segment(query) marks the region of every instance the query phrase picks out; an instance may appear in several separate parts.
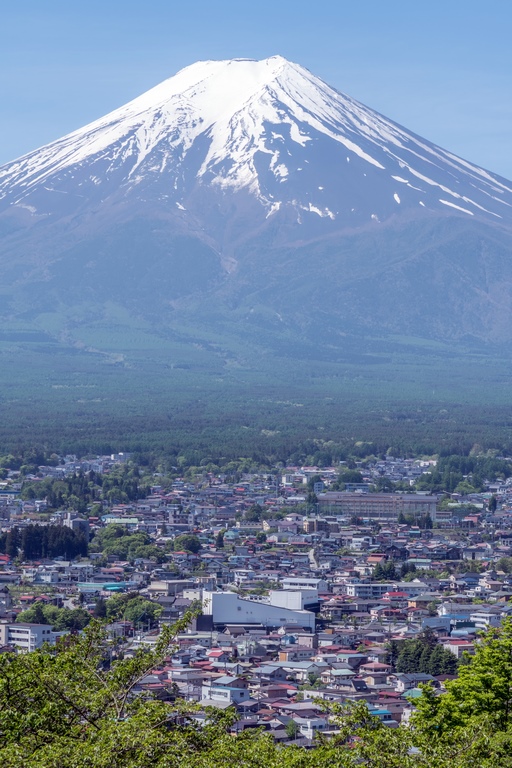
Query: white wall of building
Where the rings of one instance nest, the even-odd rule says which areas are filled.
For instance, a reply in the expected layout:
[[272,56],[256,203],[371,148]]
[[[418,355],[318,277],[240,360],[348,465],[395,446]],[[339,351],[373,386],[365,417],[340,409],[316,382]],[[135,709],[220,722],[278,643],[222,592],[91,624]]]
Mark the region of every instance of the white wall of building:
[[314,578],[288,577],[282,580],[283,589],[288,590],[310,590],[314,589],[320,592],[326,592],[330,589],[326,580]]
[[292,610],[304,610],[305,603],[309,605],[318,602],[318,592],[315,588],[314,590],[271,590],[269,593],[270,605],[282,607]]
[[23,652],[33,651],[41,647],[46,642],[51,644],[55,644],[55,635],[60,633],[53,633],[51,625],[41,624],[19,623],[8,623],[0,625],[0,645],[11,645]]
[[315,614],[309,611],[295,610],[241,598],[234,593],[226,592],[213,592],[204,590],[203,597],[204,614],[213,616],[213,624],[259,624],[276,627],[286,624],[295,624],[315,631]]

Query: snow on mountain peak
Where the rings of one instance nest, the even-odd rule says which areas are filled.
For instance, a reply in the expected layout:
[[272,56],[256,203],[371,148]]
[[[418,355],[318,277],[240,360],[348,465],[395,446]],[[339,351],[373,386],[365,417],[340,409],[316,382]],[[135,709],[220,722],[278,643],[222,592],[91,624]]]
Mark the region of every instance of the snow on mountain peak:
[[408,207],[446,210],[447,206],[460,212],[501,218],[504,208],[512,209],[511,186],[501,179],[433,145],[331,87],[304,68],[277,55],[263,60],[241,59],[196,62],[125,105],[90,124],[0,169],[0,198],[8,196],[13,204],[32,205],[31,193],[43,185],[50,191],[61,191],[63,183],[80,175],[81,194],[88,188],[100,188],[114,178],[118,187],[129,189],[158,180],[159,189],[183,209],[184,196],[194,183],[225,189],[250,191],[272,216],[288,204],[297,212],[297,221],[303,221],[302,211],[328,221],[379,221]]

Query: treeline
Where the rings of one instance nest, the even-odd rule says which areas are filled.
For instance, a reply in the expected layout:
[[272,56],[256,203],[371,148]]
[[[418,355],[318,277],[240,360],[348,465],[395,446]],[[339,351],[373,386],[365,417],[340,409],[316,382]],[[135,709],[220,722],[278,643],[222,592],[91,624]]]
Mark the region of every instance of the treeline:
[[104,501],[112,503],[124,503],[144,498],[148,495],[152,481],[150,477],[144,477],[142,472],[137,465],[131,463],[115,468],[107,474],[103,474],[92,471],[86,473],[80,472],[61,479],[47,478],[37,481],[27,482],[23,485],[22,496],[24,500],[39,498],[46,498],[49,507],[56,509],[66,507],[85,513],[92,504]]
[[512,462],[493,457],[476,456],[452,455],[440,458],[436,466],[431,473],[425,474],[417,481],[416,488],[420,490],[428,490],[432,492],[445,491],[451,493],[458,490],[462,492],[481,491],[485,489],[485,480],[493,480],[497,478],[505,479],[512,476]]
[[151,542],[151,537],[145,532],[130,533],[123,525],[111,524],[98,530],[90,544],[90,551],[102,553],[105,558],[112,555],[120,559],[133,561],[137,559],[156,559],[158,563],[166,561],[166,553]]
[[[58,465],[57,451],[63,454],[69,451],[78,455],[107,454],[121,450],[130,451],[140,470],[169,472],[194,467],[210,467],[233,475],[253,466],[270,468],[278,464],[332,466],[344,461],[348,470],[355,469],[355,462],[388,456],[413,457],[438,454],[441,460],[432,475],[421,478],[428,490],[452,489],[468,474],[473,474],[473,485],[479,486],[482,479],[497,472],[510,477],[511,470],[508,462],[472,453],[512,455],[512,441],[492,437],[499,420],[499,409],[479,408],[478,415],[490,429],[488,439],[483,439],[479,427],[468,416],[456,439],[447,432],[447,418],[436,412],[422,412],[421,419],[415,409],[401,413],[383,409],[385,432],[380,433],[379,408],[372,411],[372,422],[366,423],[364,414],[357,411],[346,413],[322,413],[322,403],[314,402],[314,421],[300,423],[299,410],[286,410],[286,416],[270,409],[262,422],[262,414],[248,411],[246,402],[235,420],[233,414],[201,416],[192,408],[183,408],[188,415],[156,435],[150,421],[140,422],[134,417],[129,431],[109,443],[101,439],[64,443],[56,436],[53,450],[35,445],[10,450],[0,455],[0,478],[10,470],[18,470],[23,474],[36,473],[39,465]],[[135,492],[142,498],[144,487],[141,478],[124,476],[117,470],[94,482],[105,493],[116,489],[130,500]],[[55,488],[56,497],[82,494],[88,490],[78,476],[68,488]],[[418,430],[428,429],[428,438],[408,432],[417,421]],[[340,483],[360,481],[348,475],[340,478]],[[261,427],[271,422],[274,426],[271,433]],[[390,490],[384,478],[380,490]],[[137,479],[142,488],[133,488]],[[359,435],[358,440],[347,435]]]
[[83,532],[78,532],[64,526],[55,525],[47,526],[35,524],[30,524],[20,529],[16,526],[7,531],[0,534],[0,553],[6,554],[12,557],[22,556],[26,560],[45,558],[64,557],[68,559],[73,559],[79,556],[88,556],[88,536]]
[[[106,454],[124,450],[135,454],[137,463],[152,467],[164,462],[171,468],[181,456],[185,466],[199,465],[204,461],[220,466],[244,456],[257,464],[272,466],[279,462],[324,466],[352,457],[357,459],[388,454],[409,457],[438,454],[443,457],[454,455],[469,457],[478,442],[477,451],[495,450],[504,455],[512,455],[509,416],[507,407],[496,405],[449,405],[446,409],[434,404],[400,405],[376,401],[369,410],[367,402],[351,402],[343,406],[302,391],[296,397],[305,406],[300,409],[266,400],[263,408],[261,397],[208,398],[192,401],[185,392],[179,405],[141,415],[133,413],[88,412],[86,422],[74,413],[54,412],[42,423],[26,418],[24,444],[20,443],[19,418],[0,427],[0,438],[7,460],[4,464],[0,457],[0,470],[17,469],[36,471],[38,465],[52,463],[56,457],[48,447],[61,454],[72,452],[79,455]],[[107,400],[110,408],[115,401],[115,394]],[[272,434],[268,433],[268,424],[272,424]]]
[[81,630],[91,622],[91,615],[88,611],[81,607],[74,609],[64,607],[60,608],[53,605],[42,605],[39,601],[32,606],[18,615],[16,621],[51,625],[54,631],[63,631],[68,630],[77,631]]
[[425,673],[434,676],[446,674],[451,675],[456,674],[459,662],[453,653],[439,645],[433,632],[427,628],[417,638],[403,641],[392,640],[389,644],[389,649],[387,658],[388,662],[394,666],[397,673]]

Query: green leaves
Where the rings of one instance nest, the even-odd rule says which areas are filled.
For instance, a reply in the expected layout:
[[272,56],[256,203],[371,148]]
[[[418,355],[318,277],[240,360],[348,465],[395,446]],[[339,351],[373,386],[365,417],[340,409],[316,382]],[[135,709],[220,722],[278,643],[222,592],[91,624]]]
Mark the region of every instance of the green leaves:
[[[165,625],[154,650],[140,650],[131,658],[109,661],[114,651],[101,624],[93,621],[81,635],[67,637],[58,648],[47,647],[27,655],[0,654],[0,764],[5,768],[218,768],[223,764],[247,768],[431,768],[512,768],[512,621],[507,620],[501,629],[488,632],[470,662],[460,668],[459,678],[447,684],[447,693],[440,695],[428,686],[416,703],[416,711],[409,727],[388,728],[370,714],[364,701],[356,704],[322,704],[331,734],[318,737],[316,748],[308,751],[293,745],[292,725],[288,730],[292,740],[286,748],[275,744],[271,735],[261,729],[247,729],[235,737],[230,731],[236,717],[234,710],[208,710],[206,721],[200,718],[195,705],[182,701],[169,702],[153,699],[139,685],[149,673],[159,669],[172,651],[175,636],[186,629],[194,613],[189,613],[172,627]],[[424,637],[424,648],[428,648],[428,637]]]
[[195,553],[199,552],[201,548],[201,544],[197,536],[193,534],[184,534],[177,536],[174,542],[174,551],[181,551],[183,550]]

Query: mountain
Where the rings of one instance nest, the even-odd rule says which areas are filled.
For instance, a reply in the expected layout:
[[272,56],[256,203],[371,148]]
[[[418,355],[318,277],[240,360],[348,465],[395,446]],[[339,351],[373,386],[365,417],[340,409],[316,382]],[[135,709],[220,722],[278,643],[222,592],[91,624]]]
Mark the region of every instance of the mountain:
[[17,353],[30,348],[30,369],[36,375],[47,355],[89,356],[133,372],[163,365],[166,370],[188,370],[236,379],[248,371],[267,385],[279,367],[285,382],[313,368],[331,381],[387,365],[391,387],[401,365],[431,363],[434,355],[449,388],[448,368],[454,355],[463,366],[480,354],[506,355],[512,338],[512,182],[461,159],[336,90],[300,66],[278,56],[263,60],[199,61],[107,116],[0,168],[0,350],[14,366]]
[[3,211],[7,205],[25,209],[35,217],[82,213],[93,205],[134,200],[145,203],[149,199],[167,213],[181,211],[207,190],[224,193],[248,192],[257,201],[265,220],[280,213],[310,231],[309,221],[327,219],[331,230],[382,221],[399,212],[416,210],[420,207],[437,212],[453,210],[495,222],[512,222],[512,193],[511,184],[433,145],[330,87],[303,68],[278,56],[262,61],[241,60],[197,62],[125,106],[62,139],[5,166],[0,173],[0,197]]
[[[0,168],[0,263],[4,285],[21,283],[29,287],[41,281],[62,286],[67,297],[76,280],[93,288],[99,276],[121,269],[128,273],[120,288],[126,300],[134,288],[150,290],[156,271],[163,270],[165,292],[169,300],[216,289],[239,292],[237,277],[260,266],[256,255],[246,264],[247,252],[276,252],[264,268],[279,273],[277,251],[293,249],[329,252],[329,267],[335,271],[348,237],[364,244],[356,265],[351,264],[350,280],[364,279],[363,293],[379,273],[389,281],[396,270],[396,258],[385,254],[390,228],[411,231],[411,222],[429,223],[437,246],[452,249],[452,219],[456,218],[457,239],[476,238],[483,249],[482,238],[502,239],[512,226],[512,183],[460,159],[335,90],[303,68],[278,56],[261,61],[243,60],[198,62],[102,119]],[[404,232],[392,246],[401,261],[418,248]],[[378,242],[385,258],[376,263],[364,253]],[[307,258],[299,266],[305,285],[309,285]],[[347,275],[336,279],[337,289],[346,290]],[[464,218],[484,225],[466,229]],[[437,334],[450,338],[451,332],[438,327]],[[365,322],[371,324],[371,313],[365,312]],[[419,250],[429,245],[425,238]]]

